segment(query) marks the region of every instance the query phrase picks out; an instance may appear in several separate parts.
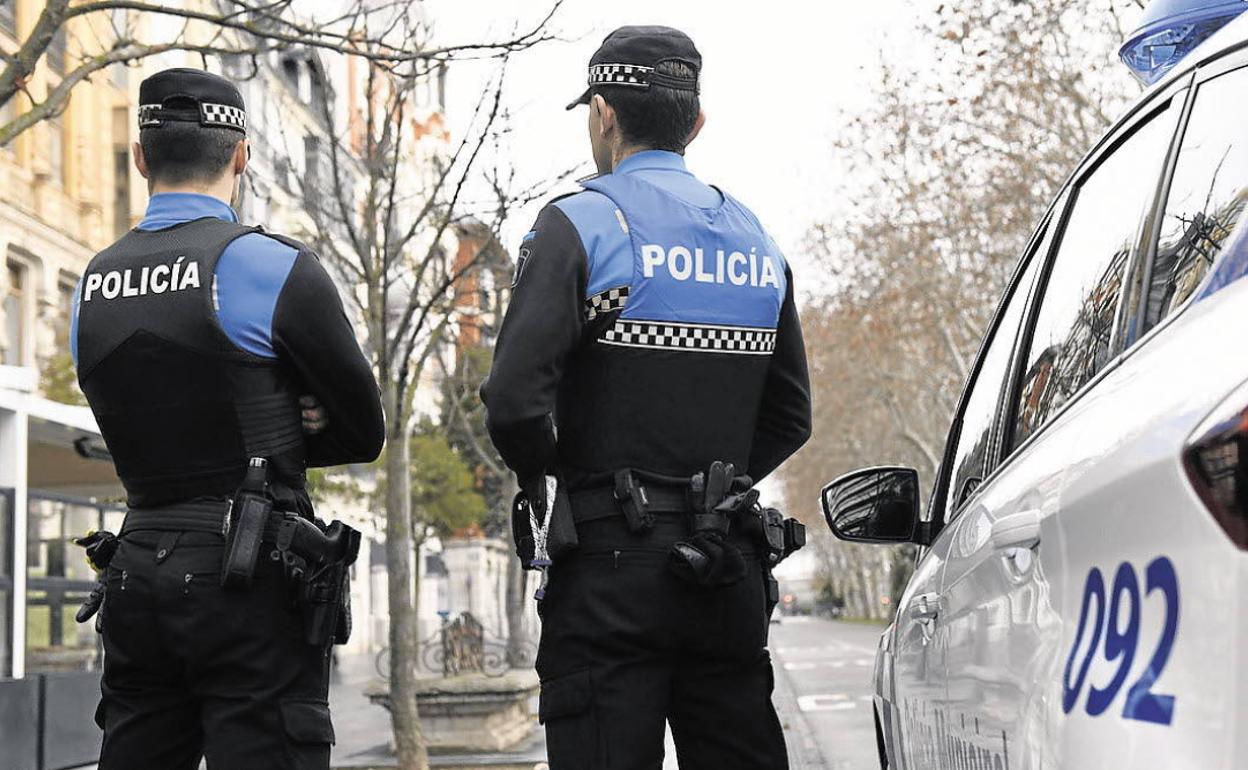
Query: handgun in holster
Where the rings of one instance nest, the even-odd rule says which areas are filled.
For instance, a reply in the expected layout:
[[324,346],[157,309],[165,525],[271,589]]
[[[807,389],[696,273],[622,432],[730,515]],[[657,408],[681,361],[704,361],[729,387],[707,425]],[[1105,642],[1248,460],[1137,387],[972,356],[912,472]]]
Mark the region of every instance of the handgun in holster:
[[304,614],[305,641],[313,646],[326,647],[332,644],[345,644],[349,639],[351,631],[350,586],[350,568],[358,556],[362,533],[337,519],[322,529],[318,523],[294,514],[285,514],[277,535],[277,550],[284,556],[290,552],[303,562],[299,602]]
[[221,574],[221,585],[226,588],[237,589],[249,587],[252,582],[266,527],[269,523],[274,501],[269,494],[267,475],[267,461],[263,458],[250,458],[243,482],[233,498],[225,522],[226,544]]

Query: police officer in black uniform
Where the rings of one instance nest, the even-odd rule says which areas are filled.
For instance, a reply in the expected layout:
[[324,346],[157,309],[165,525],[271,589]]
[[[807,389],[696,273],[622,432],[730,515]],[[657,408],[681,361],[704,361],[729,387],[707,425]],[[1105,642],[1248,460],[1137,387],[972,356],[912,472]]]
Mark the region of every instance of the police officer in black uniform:
[[790,272],[777,246],[750,211],[729,195],[698,180],[685,168],[683,152],[704,125],[697,92],[701,58],[688,36],[666,27],[624,27],[610,34],[589,62],[589,89],[568,108],[588,104],[590,140],[599,175],[582,181],[583,190],[545,206],[519,252],[514,292],[498,340],[492,372],[482,390],[492,438],[523,489],[515,510],[517,546],[528,565],[549,569],[539,603],[543,626],[537,668],[543,683],[540,706],[552,770],[629,770],[661,767],[665,721],[670,723],[682,769],[787,768],[784,736],[770,700],[773,679],[765,638],[776,596],[768,567],[801,543],[800,526],[758,506],[750,488],[806,442],[811,422],[807,367]]
[[[92,537],[89,550],[106,586],[100,620],[105,652],[102,697],[96,720],[104,730],[100,770],[194,770],[204,755],[213,769],[327,768],[333,735],[327,701],[329,640],[340,620],[346,563],[354,558],[347,527],[315,524],[305,482],[306,467],[371,461],[379,454],[384,435],[379,390],[329,276],[308,247],[239,223],[232,207],[249,158],[244,100],[232,83],[205,71],[172,68],[142,82],[134,159],[152,194],[143,222],[90,261],[74,301],[73,346],[80,381],[126,489],[129,508],[119,539]],[[223,568],[228,540],[232,558]]]

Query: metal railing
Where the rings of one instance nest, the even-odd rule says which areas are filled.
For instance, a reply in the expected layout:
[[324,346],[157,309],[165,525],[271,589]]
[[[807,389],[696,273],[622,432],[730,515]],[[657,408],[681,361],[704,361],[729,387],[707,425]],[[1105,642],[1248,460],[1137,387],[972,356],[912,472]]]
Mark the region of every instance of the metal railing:
[[92,626],[79,626],[72,616],[95,585],[96,577],[83,552],[72,541],[92,530],[117,529],[126,510],[124,506],[40,490],[29,490],[28,499],[26,615],[28,619],[26,645],[27,670],[33,673],[98,670],[103,655],[99,639]]

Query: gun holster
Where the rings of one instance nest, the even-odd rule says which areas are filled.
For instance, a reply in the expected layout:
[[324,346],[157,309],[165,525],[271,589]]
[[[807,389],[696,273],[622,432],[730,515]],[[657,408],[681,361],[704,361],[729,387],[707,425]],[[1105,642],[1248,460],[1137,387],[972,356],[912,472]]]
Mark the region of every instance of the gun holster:
[[345,644],[351,632],[350,588],[350,567],[358,556],[362,533],[338,520],[323,527],[317,522],[292,513],[285,513],[277,529],[273,559],[282,561],[289,576],[299,584],[299,604],[303,612],[305,641],[313,646],[328,647],[331,643]]

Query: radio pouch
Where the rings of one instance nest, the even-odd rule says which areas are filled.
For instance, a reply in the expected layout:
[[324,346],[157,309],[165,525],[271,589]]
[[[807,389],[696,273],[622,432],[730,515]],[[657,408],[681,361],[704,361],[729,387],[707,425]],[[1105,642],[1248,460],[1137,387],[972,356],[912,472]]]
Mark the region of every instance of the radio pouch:
[[272,501],[267,493],[266,462],[261,458],[252,458],[244,482],[232,501],[227,519],[226,546],[221,575],[221,586],[228,588],[245,588],[251,585],[266,526],[273,508]]
[[245,588],[251,586],[265,528],[272,510],[272,501],[247,493],[234,500],[230,511],[230,523],[221,578],[222,586],[228,588]]

